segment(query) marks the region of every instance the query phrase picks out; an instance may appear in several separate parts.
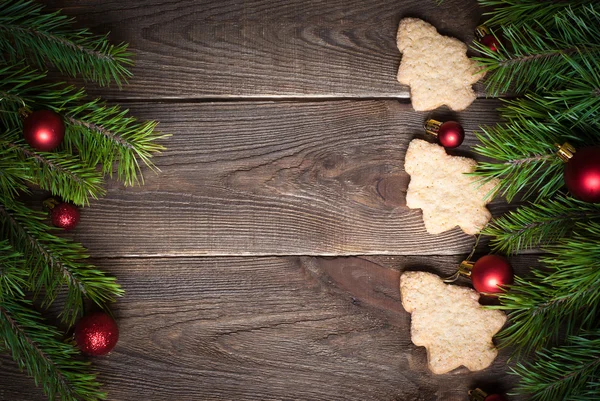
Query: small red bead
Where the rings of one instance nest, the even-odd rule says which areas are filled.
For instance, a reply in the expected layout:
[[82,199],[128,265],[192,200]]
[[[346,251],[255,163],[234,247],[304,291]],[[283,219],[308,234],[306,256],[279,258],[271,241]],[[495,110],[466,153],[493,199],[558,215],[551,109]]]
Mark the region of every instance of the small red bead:
[[512,267],[504,257],[497,255],[486,255],[477,260],[472,269],[471,274],[471,278],[473,286],[478,292],[485,293],[489,293],[493,294],[502,292],[502,290],[499,286],[509,285],[513,283],[514,277]]
[[571,194],[576,198],[585,202],[596,203],[600,202],[600,147],[588,147],[586,148],[578,149],[573,156],[567,163],[564,170],[564,177],[565,183]]
[[79,222],[80,218],[80,214],[79,209],[75,206],[71,204],[67,203],[62,203],[57,205],[53,208],[51,212],[51,216],[52,224],[57,227],[62,228],[65,230],[71,230],[75,228]]
[[104,355],[110,352],[115,346],[118,340],[119,332],[116,322],[107,314],[103,312],[97,312],[84,316],[77,324],[74,333],[74,340],[81,351],[87,355],[96,356]]
[[454,148],[460,146],[464,140],[465,134],[463,127],[457,122],[453,121],[445,121],[440,127],[437,133],[438,140],[441,145],[447,148]]
[[480,42],[494,52],[497,51],[500,46],[500,42],[499,41],[494,35],[490,34],[488,34],[481,38]]
[[64,138],[65,130],[64,122],[60,116],[52,111],[48,110],[39,110],[31,113],[24,121],[23,133],[25,141],[32,147],[37,150],[47,152],[52,150],[59,146]]

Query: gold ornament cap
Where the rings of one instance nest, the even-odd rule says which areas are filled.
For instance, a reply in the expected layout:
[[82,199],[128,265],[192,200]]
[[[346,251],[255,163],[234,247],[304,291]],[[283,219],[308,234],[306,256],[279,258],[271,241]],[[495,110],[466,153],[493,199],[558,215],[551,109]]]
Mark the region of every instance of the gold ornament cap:
[[562,145],[556,144],[554,145],[558,148],[557,155],[562,161],[566,163],[573,157],[576,152],[576,150],[572,145],[567,142],[566,142]]
[[468,392],[469,397],[469,401],[485,401],[483,400],[489,395],[482,390],[478,388],[475,389]]
[[464,261],[459,265],[458,274],[463,276],[467,278],[470,278],[473,267],[473,264],[468,261]]
[[482,24],[482,25],[477,26],[475,32],[477,39],[480,40],[484,37],[491,34],[491,32],[487,26]]
[[57,206],[62,202],[59,202],[56,198],[52,197],[49,198],[42,202],[43,206],[48,210],[50,210],[55,209],[53,208]]
[[432,135],[437,136],[440,128],[442,124],[442,122],[433,119],[429,119],[424,123],[424,128],[427,134],[431,134]]

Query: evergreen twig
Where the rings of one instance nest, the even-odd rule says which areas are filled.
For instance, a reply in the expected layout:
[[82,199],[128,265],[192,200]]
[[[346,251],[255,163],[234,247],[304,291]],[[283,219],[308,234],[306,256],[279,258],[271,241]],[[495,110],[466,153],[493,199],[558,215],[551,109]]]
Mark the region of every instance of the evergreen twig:
[[560,86],[566,79],[575,75],[571,68],[572,62],[600,57],[600,44],[597,39],[600,35],[600,13],[590,3],[578,13],[567,7],[555,14],[552,26],[548,27],[537,21],[531,24],[511,25],[502,26],[502,45],[495,52],[481,44],[476,44],[476,48],[486,56],[476,58],[487,72],[486,85],[490,94],[495,96],[508,92],[511,88],[519,94],[527,90],[537,91],[542,90],[551,90]]
[[[494,27],[510,25],[516,27],[521,27],[525,25],[530,21],[536,21],[540,24],[545,26],[554,22],[556,14],[563,11],[566,6],[565,1],[561,0],[551,0],[547,1],[531,0],[479,0],[480,5],[484,7],[493,8],[493,11],[489,11],[483,14],[489,17],[486,21],[486,25],[490,27]],[[584,7],[589,6],[591,2],[588,0],[568,0],[568,6],[574,13],[579,14]]]
[[518,386],[520,392],[531,394],[531,401],[558,400],[567,400],[580,401],[595,400],[600,398],[600,330],[596,330],[576,336],[571,336],[566,340],[566,344],[537,352],[534,363],[520,363],[514,368],[514,372],[522,378]]
[[[163,146],[156,143],[169,136],[156,132],[157,123],[153,121],[141,122],[130,116],[118,106],[109,106],[98,99],[86,101],[85,91],[58,84],[41,83],[44,75],[18,65],[0,69],[0,101],[3,111],[0,115],[0,122],[7,126],[22,127],[21,110],[34,110],[42,107],[51,109],[65,116],[66,132],[61,150],[71,153],[76,153],[81,163],[94,170],[99,164],[103,174],[111,175],[116,167],[118,179],[126,185],[132,185],[139,181],[143,182],[139,160],[149,167],[154,169],[151,159],[152,155],[163,150]],[[93,188],[100,183],[96,177],[91,180],[86,180],[85,184]],[[95,197],[102,194],[97,191],[89,191],[89,195]],[[81,201],[76,203],[82,204],[88,203],[78,196]],[[73,161],[75,167],[79,165]],[[23,87],[26,82],[28,87]]]
[[11,351],[13,358],[18,364],[21,369],[25,369],[29,375],[33,377],[37,385],[41,385],[50,400],[73,401],[92,401],[106,399],[106,394],[102,392],[94,374],[88,373],[89,363],[78,360],[79,351],[71,344],[60,341],[60,334],[58,330],[44,323],[39,313],[34,310],[31,302],[23,299],[6,297],[0,301],[0,344]]
[[[88,372],[88,363],[80,361],[78,350],[70,344],[62,342],[58,331],[44,322],[28,297],[40,298],[42,307],[49,307],[61,293],[65,293],[59,318],[70,327],[83,311],[84,301],[89,300],[103,308],[124,292],[113,277],[107,276],[87,261],[87,251],[78,243],[60,237],[60,231],[45,224],[46,214],[31,209],[17,199],[33,185],[76,204],[83,205],[104,194],[104,177],[116,171],[117,178],[128,186],[142,181],[140,162],[152,168],[151,156],[164,148],[156,142],[165,137],[155,131],[156,122],[139,122],[117,106],[109,106],[99,99],[89,100],[84,91],[62,83],[47,83],[46,64],[52,64],[61,72],[103,85],[113,82],[120,86],[130,75],[131,56],[125,44],[114,46],[109,43],[106,36],[95,36],[88,31],[72,29],[72,21],[59,13],[43,13],[43,7],[30,0],[0,0],[0,351],[9,351],[19,366],[32,376],[52,400],[75,401],[91,401],[105,398],[94,375]],[[39,152],[27,145],[22,138],[23,118],[36,109],[49,109],[61,115],[66,127],[64,142],[52,152]]]
[[504,346],[511,345],[519,352],[538,351],[559,338],[559,334],[576,335],[581,329],[592,329],[598,324],[597,317],[600,310],[600,247],[596,244],[600,243],[600,222],[583,223],[577,224],[574,234],[544,248],[548,253],[540,260],[546,268],[533,270],[528,278],[517,278],[510,290],[499,297],[502,305],[495,307],[509,312],[511,324],[502,331],[499,336]]
[[24,255],[25,259],[24,267],[30,272],[30,290],[37,294],[43,294],[44,298],[43,306],[50,305],[62,289],[67,290],[67,295],[61,316],[64,322],[72,324],[82,311],[84,296],[100,306],[112,301],[116,297],[121,295],[122,291],[113,277],[106,276],[99,270],[94,268],[91,264],[83,262],[87,255],[84,248],[79,244],[57,236],[53,234],[54,230],[43,222],[46,217],[43,213],[33,211],[21,203],[4,197],[0,193],[0,238],[8,239],[13,248]]
[[483,234],[492,237],[490,242],[494,250],[509,254],[514,254],[520,251],[534,248],[553,243],[571,234],[576,224],[589,221],[600,221],[600,205],[585,203],[572,198],[562,195],[555,198],[546,199],[520,208],[494,220],[483,230]]
[[18,297],[24,297],[27,286],[27,274],[26,270],[21,268],[22,254],[14,250],[8,240],[0,240],[0,304],[5,297],[13,298]]
[[541,266],[534,268],[499,296],[500,304],[493,307],[508,312],[510,324],[499,333],[500,345],[512,347],[519,362],[513,372],[522,379],[515,391],[537,401],[591,401],[600,398],[600,355],[598,351],[600,340],[600,206],[576,200],[562,193],[563,179],[563,164],[555,154],[555,145],[567,141],[577,148],[600,144],[600,70],[596,67],[600,61],[600,15],[593,0],[550,1],[524,0],[479,0],[482,5],[495,7],[487,24],[495,27],[503,44],[497,53],[478,45],[485,57],[478,59],[488,71],[488,88],[493,95],[511,90],[526,94],[521,98],[507,101],[500,110],[506,123],[483,129],[476,152],[496,160],[481,163],[475,174],[486,180],[499,177],[501,191],[510,200],[518,196],[528,197],[531,203],[493,221],[485,230],[496,250],[511,253],[542,246]]
[[474,146],[474,151],[495,161],[479,163],[474,174],[481,177],[484,183],[494,179],[499,179],[497,190],[510,201],[519,193],[525,198],[535,195],[538,199],[554,194],[562,185],[562,178],[559,173],[563,167],[563,163],[556,155],[557,149],[555,144],[562,143],[562,136],[565,130],[557,124],[541,123],[537,121],[523,119],[512,121],[508,124],[481,128],[482,132],[476,134],[481,144]]
[[102,174],[93,167],[84,163],[77,157],[65,152],[36,152],[23,142],[18,133],[14,131],[0,137],[0,147],[13,152],[17,155],[18,163],[23,165],[21,170],[26,172],[21,178],[44,189],[49,191],[65,200],[81,205],[88,203],[88,197],[96,198],[104,194]]
[[40,69],[45,69],[47,61],[57,67],[60,72],[73,76],[81,75],[84,79],[106,85],[113,81],[120,86],[131,74],[126,67],[132,65],[131,56],[126,44],[111,45],[106,36],[97,36],[85,29],[74,30],[72,26],[73,20],[57,12],[43,13],[43,6],[29,0],[0,1],[0,62],[14,64],[23,59],[27,59]]

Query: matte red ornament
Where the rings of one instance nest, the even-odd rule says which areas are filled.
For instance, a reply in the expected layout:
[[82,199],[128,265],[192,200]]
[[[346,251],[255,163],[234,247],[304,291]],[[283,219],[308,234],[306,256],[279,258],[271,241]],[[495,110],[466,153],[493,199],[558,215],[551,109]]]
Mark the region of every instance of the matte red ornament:
[[457,121],[451,121],[441,122],[431,119],[426,121],[424,128],[425,128],[426,133],[436,135],[440,144],[447,148],[455,148],[461,145],[465,137],[465,133],[463,128]]
[[564,170],[564,181],[570,193],[576,198],[585,202],[596,203],[600,202],[600,147],[586,147],[573,152],[572,156],[568,161]]
[[107,354],[114,348],[118,340],[119,334],[118,326],[112,317],[104,312],[97,312],[85,316],[80,319],[75,328],[74,335],[74,340],[81,351],[85,354],[92,356],[99,356]]
[[75,228],[79,222],[80,218],[80,211],[76,206],[69,203],[60,203],[53,207],[51,211],[51,219],[54,226],[67,230],[71,230]]
[[25,118],[24,123],[23,133],[25,141],[32,147],[37,150],[47,152],[56,148],[63,140],[65,132],[64,122],[60,116],[54,112],[49,110],[39,110],[33,112]]

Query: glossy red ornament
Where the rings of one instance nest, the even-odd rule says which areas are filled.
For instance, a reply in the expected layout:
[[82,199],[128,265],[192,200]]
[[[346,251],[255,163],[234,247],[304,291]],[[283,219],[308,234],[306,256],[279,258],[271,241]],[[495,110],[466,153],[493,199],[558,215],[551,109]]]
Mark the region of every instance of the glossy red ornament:
[[37,150],[47,152],[56,148],[63,140],[65,132],[65,126],[61,117],[52,111],[48,110],[39,110],[33,112],[25,118],[24,123],[23,133],[25,141],[32,147]]
[[464,139],[465,135],[464,129],[458,122],[452,121],[445,121],[440,127],[438,133],[438,140],[441,145],[447,148],[455,148],[461,145]]
[[493,294],[503,292],[499,286],[504,286],[512,284],[514,279],[514,275],[512,267],[504,257],[497,255],[487,255],[478,259],[476,263],[472,267],[470,274],[473,286],[477,292]]
[[66,230],[71,230],[75,228],[79,222],[80,218],[80,211],[76,206],[69,203],[60,203],[52,208],[51,212],[51,216],[52,224],[57,227],[62,228]]
[[500,47],[500,42],[495,36],[491,34],[487,34],[480,39],[480,43],[487,47],[492,51],[497,52]]
[[118,326],[112,317],[104,312],[97,312],[85,316],[80,319],[75,328],[74,335],[74,340],[81,351],[85,354],[93,356],[100,356],[109,353],[115,346],[118,340],[119,334]]
[[484,400],[485,401],[506,401],[506,400],[502,395],[496,394],[490,394],[492,395],[488,395]]
[[564,181],[570,193],[576,198],[585,202],[596,203],[600,202],[600,147],[588,147],[577,150],[568,161],[564,170]]
[[483,25],[479,25],[476,29],[475,34],[480,43],[487,47],[492,51],[496,52],[500,48],[501,44],[500,40],[493,34],[487,26]]
[[461,145],[465,137],[465,133],[463,128],[457,121],[450,121],[443,122],[431,119],[426,121],[424,126],[426,133],[437,136],[439,144],[447,148],[455,148]]

